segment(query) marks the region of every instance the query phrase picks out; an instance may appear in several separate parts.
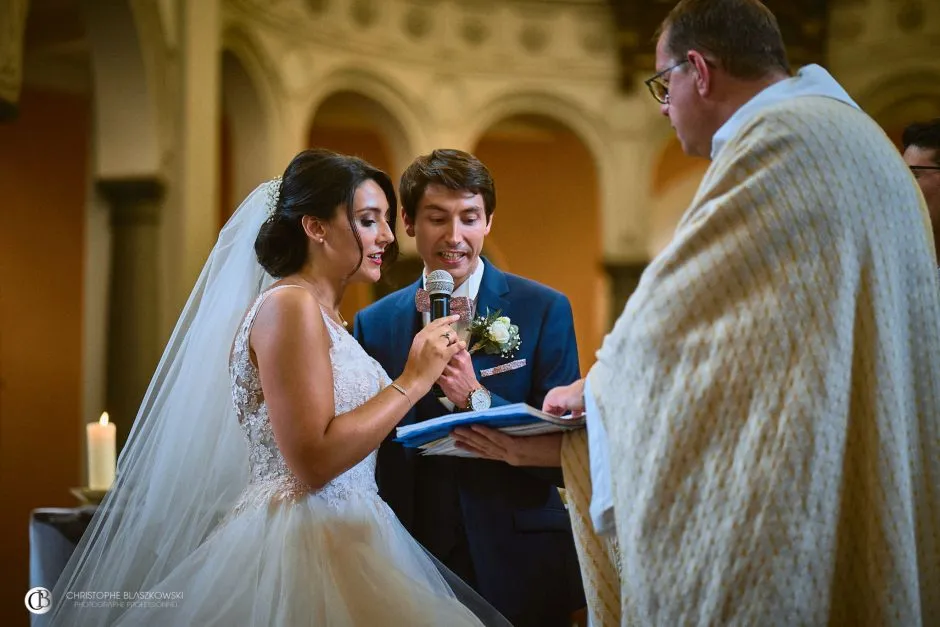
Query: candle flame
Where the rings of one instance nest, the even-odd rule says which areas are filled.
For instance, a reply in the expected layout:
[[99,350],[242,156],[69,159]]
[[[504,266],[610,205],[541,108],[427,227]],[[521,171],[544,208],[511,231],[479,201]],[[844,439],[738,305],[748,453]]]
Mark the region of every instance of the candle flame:
[[103,412],[98,421],[100,425],[104,426],[108,424],[109,422],[109,416],[107,412]]

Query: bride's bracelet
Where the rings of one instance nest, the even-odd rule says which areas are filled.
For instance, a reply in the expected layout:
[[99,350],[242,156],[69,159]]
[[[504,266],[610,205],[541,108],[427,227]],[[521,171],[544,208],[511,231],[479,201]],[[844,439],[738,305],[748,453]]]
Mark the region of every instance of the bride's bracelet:
[[388,385],[401,393],[405,397],[409,404],[409,406],[413,406],[413,403],[410,397],[404,387],[395,382],[392,382]]

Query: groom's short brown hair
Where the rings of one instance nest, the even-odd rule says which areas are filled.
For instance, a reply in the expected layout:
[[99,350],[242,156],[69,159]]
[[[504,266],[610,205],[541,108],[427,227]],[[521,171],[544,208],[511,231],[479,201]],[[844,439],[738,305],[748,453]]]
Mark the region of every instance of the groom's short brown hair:
[[437,149],[426,155],[418,156],[402,175],[399,186],[400,196],[404,212],[412,223],[415,219],[417,208],[429,184],[439,184],[451,190],[466,190],[483,197],[485,214],[488,221],[495,210],[496,204],[495,184],[489,171],[483,163],[472,154],[457,149]]

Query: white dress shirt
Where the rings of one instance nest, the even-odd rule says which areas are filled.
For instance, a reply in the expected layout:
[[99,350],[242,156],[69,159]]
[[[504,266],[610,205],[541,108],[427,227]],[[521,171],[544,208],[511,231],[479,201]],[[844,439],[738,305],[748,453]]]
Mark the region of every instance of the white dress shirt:
[[589,509],[591,518],[595,531],[598,535],[605,535],[614,533],[614,514],[609,455],[608,438],[595,401],[591,392],[589,380],[585,379],[584,392],[588,445],[592,483],[592,497]]

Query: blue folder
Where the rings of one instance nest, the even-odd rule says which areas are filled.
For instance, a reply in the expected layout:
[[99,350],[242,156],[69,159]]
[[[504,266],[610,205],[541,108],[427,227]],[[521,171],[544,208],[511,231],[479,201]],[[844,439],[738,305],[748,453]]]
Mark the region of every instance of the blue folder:
[[[453,429],[459,426],[483,425],[518,435],[534,435],[584,427],[584,417],[565,416],[561,417],[550,415],[523,403],[518,403],[476,412],[459,412],[397,428],[395,441],[408,448],[417,448],[448,436]],[[529,424],[533,428],[524,428]]]

